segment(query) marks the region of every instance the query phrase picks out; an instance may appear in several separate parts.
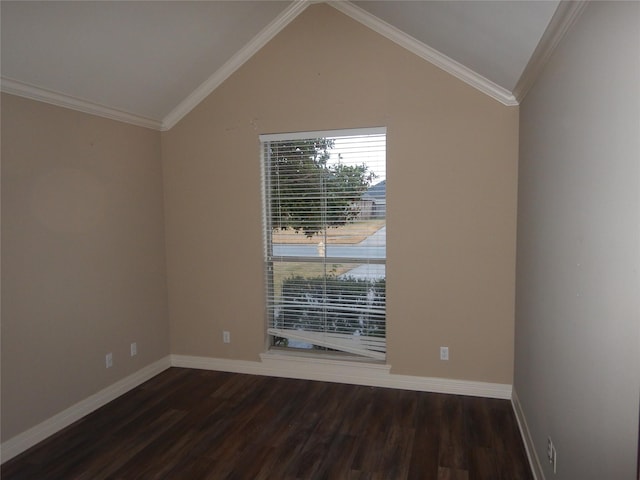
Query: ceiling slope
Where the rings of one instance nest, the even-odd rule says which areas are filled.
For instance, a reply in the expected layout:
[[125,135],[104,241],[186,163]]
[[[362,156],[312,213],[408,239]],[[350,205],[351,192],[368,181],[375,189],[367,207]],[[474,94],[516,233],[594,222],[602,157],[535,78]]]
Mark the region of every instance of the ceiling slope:
[[[330,2],[334,7],[377,32],[438,67],[507,106],[516,106],[518,102],[510,91],[435,49],[423,43],[392,25],[380,19],[366,10],[350,2]],[[364,3],[379,3],[377,2],[360,2]]]
[[[2,91],[158,130],[168,130],[302,12],[316,0],[291,1],[129,2],[1,2]],[[514,1],[441,2],[369,1],[329,1],[328,4],[505,105],[517,105],[563,35],[587,2],[554,2]]]
[[558,5],[559,1],[428,1],[424,2],[406,1],[389,2],[367,1],[355,1],[354,4],[432,48],[463,65],[470,70],[508,91],[512,91]]
[[162,128],[165,117],[290,6],[291,1],[145,1],[141,2],[87,1],[76,2],[60,1],[2,1],[0,18],[2,87],[5,91],[109,117],[152,128]]

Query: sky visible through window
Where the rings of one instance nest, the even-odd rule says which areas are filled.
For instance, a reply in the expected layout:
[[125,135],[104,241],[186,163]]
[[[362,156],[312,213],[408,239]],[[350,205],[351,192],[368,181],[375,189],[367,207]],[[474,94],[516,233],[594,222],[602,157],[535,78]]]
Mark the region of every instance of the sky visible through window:
[[366,135],[354,136],[330,138],[335,141],[334,148],[329,151],[330,155],[329,164],[340,163],[351,166],[365,164],[368,166],[369,170],[374,172],[376,176],[372,183],[374,185],[386,179],[386,142],[384,136],[373,143],[371,141],[372,136]]

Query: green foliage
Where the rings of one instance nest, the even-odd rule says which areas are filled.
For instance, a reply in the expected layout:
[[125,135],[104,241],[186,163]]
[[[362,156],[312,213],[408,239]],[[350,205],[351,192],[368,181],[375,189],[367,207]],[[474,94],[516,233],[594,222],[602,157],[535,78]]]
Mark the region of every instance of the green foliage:
[[296,276],[284,280],[282,287],[282,301],[275,323],[277,328],[297,329],[309,331],[325,331],[334,333],[357,334],[362,336],[385,337],[385,318],[386,284],[385,279],[373,280],[360,279],[351,277],[343,278],[332,276],[307,278]]
[[330,157],[329,150],[333,148],[335,141],[325,138],[270,142],[268,153],[270,161],[269,176],[271,219],[273,229],[291,229],[303,232],[310,237],[329,227],[338,227],[357,217],[359,210],[357,203],[375,177],[365,164],[353,166],[341,164],[327,164]]

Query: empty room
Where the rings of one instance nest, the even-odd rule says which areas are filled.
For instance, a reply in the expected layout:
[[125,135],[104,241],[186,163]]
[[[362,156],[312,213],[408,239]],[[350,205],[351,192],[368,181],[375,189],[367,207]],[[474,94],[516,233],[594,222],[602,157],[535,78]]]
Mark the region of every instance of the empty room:
[[1,2],[1,472],[2,479],[477,479],[640,480],[640,1],[295,1]]

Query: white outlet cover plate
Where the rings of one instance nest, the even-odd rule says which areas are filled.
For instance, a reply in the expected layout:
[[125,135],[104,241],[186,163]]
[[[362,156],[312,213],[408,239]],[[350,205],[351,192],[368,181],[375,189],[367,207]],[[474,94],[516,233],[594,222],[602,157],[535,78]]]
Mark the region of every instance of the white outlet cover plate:
[[449,360],[449,351],[448,347],[444,346],[440,347],[440,359],[443,360]]

